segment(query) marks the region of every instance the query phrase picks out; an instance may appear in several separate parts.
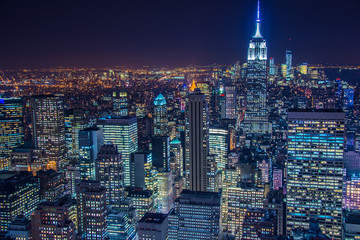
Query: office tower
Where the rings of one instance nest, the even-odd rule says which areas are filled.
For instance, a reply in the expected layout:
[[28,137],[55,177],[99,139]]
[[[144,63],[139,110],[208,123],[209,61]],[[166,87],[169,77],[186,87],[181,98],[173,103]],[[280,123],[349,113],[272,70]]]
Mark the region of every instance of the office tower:
[[211,155],[215,155],[215,160],[217,164],[218,171],[223,171],[225,167],[227,161],[228,147],[229,133],[228,135],[229,131],[219,127],[210,127],[209,130],[209,154]]
[[88,125],[84,109],[70,109],[65,111],[65,137],[67,153],[67,157],[70,159],[78,160],[79,156],[79,131],[83,129]]
[[168,120],[167,109],[167,105],[165,97],[161,94],[159,94],[154,101],[154,113],[153,118],[154,124],[153,122],[154,130],[154,135],[157,136],[164,136],[168,135]]
[[21,98],[7,98],[3,99],[0,99],[0,161],[0,170],[9,170],[10,166],[10,154],[14,148],[19,146],[23,144],[24,142],[23,114],[23,106]]
[[166,240],[168,239],[167,235],[168,227],[168,216],[167,214],[155,213],[146,213],[143,217],[138,223],[138,234],[139,240]]
[[31,227],[30,220],[23,215],[20,215],[16,217],[14,221],[11,222],[8,226],[8,231],[11,238],[11,239],[18,240],[26,240],[31,239]]
[[65,177],[66,187],[69,194],[74,198],[76,198],[76,185],[80,182],[81,178],[81,176],[79,168],[74,166],[67,166],[67,167],[64,171]]
[[101,186],[100,181],[82,180],[77,187],[77,207],[78,231],[80,235],[83,239],[96,240],[101,240],[105,238],[107,234],[107,222],[106,217],[107,213],[106,196],[106,191],[105,187]]
[[121,203],[121,201],[124,197],[124,173],[123,162],[121,156],[116,146],[112,144],[104,144],[101,148],[98,154],[95,165],[96,171],[96,180],[100,181],[101,185],[106,188],[106,201],[107,205],[119,208]]
[[79,131],[79,154],[80,172],[82,180],[95,180],[95,160],[100,149],[103,146],[104,142],[103,130],[99,128],[95,127],[90,127],[92,128],[87,128]]
[[281,64],[281,76],[284,78],[286,78],[287,74],[287,65],[285,64]]
[[354,89],[350,88],[346,88],[348,89],[344,89],[343,105],[343,109],[346,110],[348,110],[352,108],[354,104]]
[[40,186],[40,200],[45,200],[51,202],[53,202],[64,194],[65,190],[64,178],[64,174],[61,172],[62,173],[57,172],[52,169],[50,169],[46,171],[41,170],[37,172],[37,176],[39,180]]
[[168,213],[173,206],[173,184],[171,171],[167,172],[161,171],[163,172],[158,172],[157,176],[158,188],[158,193],[156,197],[157,212],[164,213]]
[[300,65],[299,68],[300,73],[304,75],[307,75],[308,71],[308,67],[307,63],[304,63]]
[[226,116],[225,114],[226,119],[236,119],[236,87],[234,86],[226,86],[225,89],[225,100]]
[[360,178],[354,175],[347,178],[345,183],[344,184],[345,192],[344,190],[343,208],[345,209],[356,210],[360,210]]
[[218,192],[220,186],[218,185],[222,182],[221,181],[220,177],[221,175],[218,170],[216,160],[216,156],[214,155],[208,155],[207,160],[207,186],[206,191],[209,192]]
[[149,190],[153,190],[151,191],[157,192],[158,187],[157,182],[157,170],[153,168],[152,163],[152,153],[147,153],[137,152],[131,154],[130,167],[130,186],[135,188],[139,188]]
[[146,190],[134,189],[135,190],[130,190],[127,197],[131,199],[134,207],[136,208],[138,219],[140,219],[148,212],[154,212],[156,209],[155,201],[154,196],[154,192],[150,190]]
[[170,143],[170,168],[174,177],[179,176],[183,177],[183,148],[180,141],[176,138],[174,138]]
[[274,190],[278,190],[283,187],[283,169],[280,167],[274,167],[272,171],[272,187]]
[[152,140],[152,165],[158,169],[158,171],[170,171],[170,140],[168,136],[154,136]]
[[286,50],[286,63],[287,69],[286,67],[287,72],[286,75],[289,76],[290,76],[290,75],[292,68],[292,51],[290,50]]
[[99,128],[103,129],[104,133],[104,143],[112,143],[117,146],[118,150],[122,155],[123,162],[124,166],[124,174],[125,186],[130,186],[130,154],[136,152],[138,148],[137,121],[137,117],[128,116],[117,118],[102,118],[98,120],[97,125]]
[[65,164],[65,133],[63,99],[61,96],[49,95],[33,96],[30,101],[30,105],[32,110],[32,122],[33,126],[32,135],[35,148],[41,150],[41,157],[40,159],[44,165],[44,169],[52,169],[56,170],[62,168]]
[[175,200],[175,208],[169,213],[168,220],[168,240],[180,240],[203,239],[221,239],[220,226],[220,202],[221,197],[219,193],[194,191],[184,190],[181,194],[181,196]]
[[290,110],[288,113],[288,156],[286,165],[287,203],[287,230],[289,235],[291,229],[307,226],[310,218],[314,217],[318,218],[321,231],[335,239],[341,239],[342,215],[343,164],[344,138],[344,129],[345,113],[338,111],[320,111],[314,110],[304,111]]
[[209,121],[211,122],[216,119],[214,119],[215,110],[214,112],[215,106],[215,95],[212,84],[208,82],[198,82],[196,85],[196,87],[200,89],[200,90],[204,95],[206,103],[207,103],[209,115]]
[[113,115],[116,116],[127,116],[128,114],[128,96],[126,91],[124,90],[115,90],[117,91],[113,91],[113,95],[112,99],[113,103]]
[[246,91],[247,99],[247,107],[245,113],[244,124],[244,132],[247,134],[266,134],[271,132],[271,126],[268,121],[268,111],[266,102],[267,86],[267,50],[266,41],[261,34],[260,27],[261,23],[260,16],[260,6],[258,1],[258,7],[256,25],[256,33],[250,41],[248,52],[247,65],[247,93]]
[[225,217],[227,214],[226,225],[222,227],[226,230],[227,234],[234,236],[237,239],[241,239],[243,232],[243,224],[246,212],[249,208],[263,208],[264,194],[264,188],[258,187],[252,184],[238,183],[237,184],[228,186],[226,192],[222,193],[227,197],[223,212]]
[[274,58],[270,58],[269,63],[269,75],[273,76],[276,75],[277,75],[277,69],[276,67]]
[[207,106],[204,96],[199,89],[195,89],[192,93],[189,94],[189,99],[187,109],[186,139],[186,166],[187,188],[193,191],[206,191],[208,185],[207,172],[207,158],[209,150],[208,147],[209,139],[208,141],[209,133],[209,124]]
[[343,239],[346,240],[355,240],[359,238],[360,234],[360,212],[358,211],[350,211],[345,214],[343,229]]
[[44,202],[39,204],[34,213],[31,217],[31,235],[33,240],[44,240],[48,239],[59,240],[76,240],[76,230],[75,223],[71,219],[72,212],[72,207],[75,203],[67,195],[61,199],[55,202]]
[[23,215],[28,219],[35,209],[39,201],[39,186],[37,181],[30,172],[20,172],[18,173],[5,171],[0,173],[0,231],[6,231],[9,223],[15,219],[19,215]]
[[271,239],[275,239],[276,233],[276,224],[274,215],[270,212],[263,209],[250,208],[246,212],[243,223],[243,230],[242,228],[243,235],[242,240],[256,240]]
[[108,231],[108,236],[109,240],[135,240],[136,238],[136,226],[134,222],[131,222],[131,220],[129,217],[129,213],[126,211],[120,211],[113,208],[112,208],[109,213],[107,217]]

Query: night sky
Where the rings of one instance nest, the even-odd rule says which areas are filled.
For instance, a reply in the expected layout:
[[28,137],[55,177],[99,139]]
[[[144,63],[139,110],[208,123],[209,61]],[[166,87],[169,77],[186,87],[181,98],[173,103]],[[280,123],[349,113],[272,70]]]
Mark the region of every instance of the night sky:
[[[108,0],[98,1],[21,1],[0,1],[0,69],[49,67],[58,66],[92,67],[135,66],[186,66],[192,64],[200,65],[219,64],[230,64],[236,61],[245,62],[248,43],[254,32],[257,0],[206,0],[156,1],[124,0],[112,1]],[[313,64],[319,63],[340,64],[360,64],[360,0],[261,0],[262,31],[268,43],[269,57],[274,57],[277,64],[284,61],[286,47],[293,50],[293,60],[295,64],[306,62]]]

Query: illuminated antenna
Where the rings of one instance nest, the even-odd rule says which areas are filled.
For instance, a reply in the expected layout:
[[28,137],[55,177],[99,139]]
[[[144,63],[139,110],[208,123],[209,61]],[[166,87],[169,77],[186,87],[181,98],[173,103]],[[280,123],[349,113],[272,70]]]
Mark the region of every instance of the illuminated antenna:
[[257,11],[256,29],[256,31],[254,37],[255,38],[262,38],[262,36],[260,30],[260,21],[261,23],[260,16],[260,0],[258,0]]

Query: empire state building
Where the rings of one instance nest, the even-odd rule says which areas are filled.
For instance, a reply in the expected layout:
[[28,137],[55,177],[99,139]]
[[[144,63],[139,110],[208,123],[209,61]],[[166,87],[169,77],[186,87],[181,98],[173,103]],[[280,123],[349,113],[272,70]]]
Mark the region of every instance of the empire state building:
[[268,112],[266,100],[267,88],[267,47],[266,42],[261,33],[260,6],[260,1],[258,0],[256,27],[255,34],[250,41],[249,45],[247,61],[247,99],[247,107],[243,124],[243,129],[246,134],[251,135],[269,134],[271,131],[271,126],[268,120]]

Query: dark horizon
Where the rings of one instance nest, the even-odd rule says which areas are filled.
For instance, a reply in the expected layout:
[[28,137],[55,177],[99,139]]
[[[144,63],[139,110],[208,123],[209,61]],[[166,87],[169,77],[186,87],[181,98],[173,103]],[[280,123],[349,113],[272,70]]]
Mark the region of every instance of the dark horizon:
[[[0,20],[2,35],[0,42],[0,50],[1,54],[0,69],[40,68],[66,66],[77,67],[103,67],[126,66],[140,67],[145,66],[170,67],[196,65],[231,64],[237,61],[245,62],[249,40],[254,33],[257,0],[236,1],[232,0],[222,3],[215,1],[184,1],[177,3],[166,1],[147,2],[149,1],[112,1],[95,3],[90,1],[62,2],[58,4],[51,2],[2,2],[0,6],[3,11]],[[360,20],[357,15],[360,8],[360,0],[348,0],[343,2],[319,0],[315,2],[308,0],[301,1],[275,0],[262,0],[261,5],[262,31],[268,45],[268,57],[274,57],[276,65],[284,62],[286,49],[292,49],[294,65],[304,62],[311,64],[331,64],[335,65],[360,64],[360,46],[358,45]]]

